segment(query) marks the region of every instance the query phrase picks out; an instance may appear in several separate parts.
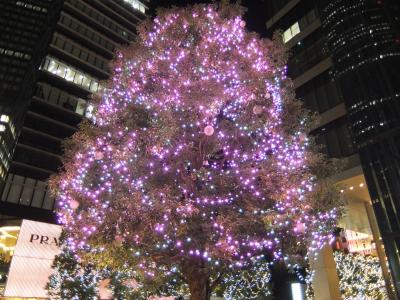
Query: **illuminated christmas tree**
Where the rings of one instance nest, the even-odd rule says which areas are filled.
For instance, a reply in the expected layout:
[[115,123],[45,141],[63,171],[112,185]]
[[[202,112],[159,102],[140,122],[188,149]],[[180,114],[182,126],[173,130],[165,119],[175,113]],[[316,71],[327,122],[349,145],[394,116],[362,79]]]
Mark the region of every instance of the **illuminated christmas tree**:
[[271,293],[270,280],[271,282],[271,274],[267,263],[259,262],[251,266],[253,267],[242,270],[238,270],[229,274],[225,277],[223,281],[224,289],[224,299],[230,300],[249,299],[258,300],[262,299],[266,299]]
[[318,249],[327,241],[340,211],[336,190],[317,183],[325,173],[327,165],[323,157],[311,149],[311,143],[306,134],[309,130],[308,116],[294,96],[292,82],[285,77],[287,55],[279,38],[274,41],[263,39],[245,29],[241,7],[224,4],[175,8],[159,12],[158,16],[140,27],[138,41],[119,51],[113,64],[113,75],[93,101],[94,111],[92,122],[85,123],[68,144],[64,161],[64,170],[52,179],[51,185],[58,199],[60,221],[68,232],[70,249],[101,268],[130,269],[136,282],[159,282],[177,274],[188,286],[193,300],[208,299],[212,290],[221,280],[224,271],[235,267],[242,268],[258,258],[289,261],[290,257]]
[[73,300],[86,299],[98,299],[98,287],[101,277],[93,265],[89,263],[83,264],[73,251],[68,248],[65,243],[65,233],[61,236],[62,245],[62,252],[58,255],[56,257],[53,263],[53,274],[50,276],[49,281],[46,287],[49,295],[53,299],[69,299]]
[[385,283],[382,273],[381,267],[379,262],[379,258],[371,256],[365,256],[361,254],[346,254],[339,251],[334,251],[334,258],[337,266],[337,270],[340,284],[340,288],[343,298],[347,300],[366,299],[374,299],[379,300],[388,299]]

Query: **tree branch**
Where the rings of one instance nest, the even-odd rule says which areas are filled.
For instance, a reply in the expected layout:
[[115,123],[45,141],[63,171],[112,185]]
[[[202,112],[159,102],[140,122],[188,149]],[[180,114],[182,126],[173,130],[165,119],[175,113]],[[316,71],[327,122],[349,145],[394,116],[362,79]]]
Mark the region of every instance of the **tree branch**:
[[215,289],[215,288],[221,281],[223,277],[223,274],[225,273],[221,272],[220,273],[216,279],[211,283],[210,287],[211,291]]

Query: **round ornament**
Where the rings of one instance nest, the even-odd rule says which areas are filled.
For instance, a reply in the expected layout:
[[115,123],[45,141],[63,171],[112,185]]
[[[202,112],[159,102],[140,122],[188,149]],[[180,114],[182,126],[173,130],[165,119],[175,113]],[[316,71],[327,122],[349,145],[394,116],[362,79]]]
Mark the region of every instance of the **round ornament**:
[[73,199],[74,200],[71,200],[69,204],[70,204],[70,207],[74,210],[76,210],[79,206],[80,205],[79,202]]
[[103,152],[99,151],[96,151],[95,154],[95,158],[96,160],[100,160],[104,158],[104,156]]
[[260,115],[263,111],[263,107],[259,105],[255,105],[253,108],[253,114],[258,115]]
[[210,125],[207,125],[204,129],[204,131],[205,135],[210,136],[212,136],[214,133],[214,127]]
[[300,222],[298,222],[295,227],[294,230],[296,232],[300,233],[304,233],[305,231],[305,224]]

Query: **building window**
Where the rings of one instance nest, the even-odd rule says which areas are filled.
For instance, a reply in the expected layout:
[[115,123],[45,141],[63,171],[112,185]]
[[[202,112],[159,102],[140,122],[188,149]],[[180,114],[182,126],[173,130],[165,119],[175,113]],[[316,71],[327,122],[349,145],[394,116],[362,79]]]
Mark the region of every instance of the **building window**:
[[0,120],[1,122],[8,123],[10,119],[8,115],[4,115],[4,114],[0,116]]
[[16,1],[16,3],[15,3],[17,6],[24,7],[28,9],[36,11],[45,13],[47,10],[46,8],[35,5],[30,4],[22,1]]
[[145,13],[146,9],[146,6],[139,1],[135,0],[125,0],[123,1],[129,4],[135,9],[141,11],[143,13]]
[[283,35],[283,39],[284,43],[286,43],[291,40],[291,39],[297,35],[317,19],[317,14],[315,9],[312,9],[299,20],[292,24],[288,29],[284,31]]
[[296,22],[286,30],[284,31],[283,36],[284,43],[286,43],[290,40],[295,36],[300,33],[300,29],[299,24],[300,23]]
[[340,87],[338,85],[331,77],[328,70],[305,84],[299,87],[296,91],[297,97],[302,100],[306,108],[316,112],[321,113],[333,108],[343,102],[343,98]]
[[35,95],[36,96],[41,99],[52,104],[63,107],[64,108],[76,112],[76,113],[89,118],[93,109],[90,105],[88,105],[86,100],[71,95],[66,92],[54,87],[44,83],[38,83],[38,86]]
[[16,51],[9,49],[1,48],[0,46],[0,54],[1,54],[18,58],[21,58],[25,60],[29,60],[31,59],[31,55],[22,52]]
[[90,16],[90,18],[94,20],[108,29],[114,32],[120,36],[126,39],[130,40],[134,40],[135,38],[135,34],[130,32],[126,34],[123,33],[128,31],[128,30],[120,26],[111,19],[105,15],[97,11],[82,1],[78,0],[66,0],[65,2],[70,4],[76,8],[89,16]]
[[341,158],[350,156],[354,154],[355,150],[348,126],[347,118],[343,117],[332,122],[319,129],[315,130],[312,134],[316,136],[316,142],[321,145],[325,146],[324,150],[326,154],[330,157]]
[[46,57],[44,62],[41,67],[41,69],[49,72],[53,74],[77,85],[81,86],[91,92],[97,92],[100,88],[100,84],[99,86],[98,80],[70,66],[51,57]]
[[102,58],[93,52],[72,41],[64,36],[60,35],[56,33],[53,37],[52,45],[69,53],[78,58],[85,61],[98,68],[106,72],[109,72],[108,65],[106,61]]
[[50,195],[50,193],[45,182],[30,178],[10,173],[7,177],[3,193],[1,197],[1,201],[39,208],[50,210],[54,210],[54,199]]

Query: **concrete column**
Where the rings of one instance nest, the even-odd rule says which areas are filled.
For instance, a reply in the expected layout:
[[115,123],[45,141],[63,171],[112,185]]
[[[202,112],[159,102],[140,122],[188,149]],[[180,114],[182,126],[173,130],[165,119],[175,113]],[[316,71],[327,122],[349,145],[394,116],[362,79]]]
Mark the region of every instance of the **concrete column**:
[[341,296],[339,288],[339,279],[336,270],[336,266],[333,255],[332,247],[329,245],[327,245],[319,252],[315,259],[311,259],[310,264],[311,268],[314,272],[313,284],[314,294],[314,299],[323,300],[341,300]]
[[381,267],[383,276],[385,281],[387,293],[390,300],[395,300],[397,299],[394,292],[394,288],[392,284],[391,277],[387,265],[386,256],[381,239],[380,233],[372,206],[370,203],[365,202],[365,207],[373,237],[375,244]]

